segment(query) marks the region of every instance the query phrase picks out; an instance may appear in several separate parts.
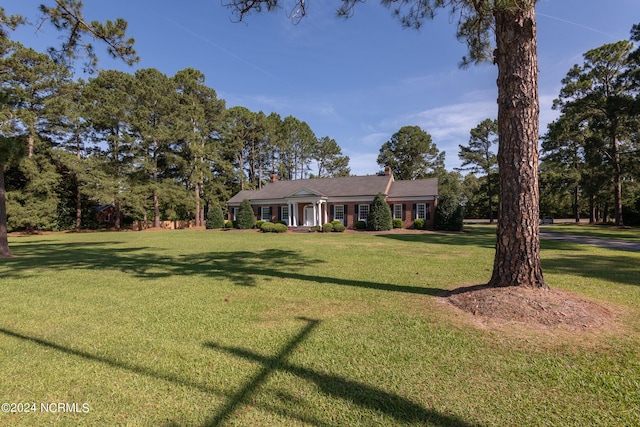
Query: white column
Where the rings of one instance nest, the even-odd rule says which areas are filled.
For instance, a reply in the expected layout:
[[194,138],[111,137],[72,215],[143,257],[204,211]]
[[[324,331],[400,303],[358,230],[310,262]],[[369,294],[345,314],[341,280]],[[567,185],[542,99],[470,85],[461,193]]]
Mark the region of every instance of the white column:
[[317,203],[315,200],[313,203],[312,201],[313,213],[313,224],[314,226],[318,225],[317,222]]
[[326,201],[324,201],[324,223],[328,223],[329,222],[328,209],[328,205]]

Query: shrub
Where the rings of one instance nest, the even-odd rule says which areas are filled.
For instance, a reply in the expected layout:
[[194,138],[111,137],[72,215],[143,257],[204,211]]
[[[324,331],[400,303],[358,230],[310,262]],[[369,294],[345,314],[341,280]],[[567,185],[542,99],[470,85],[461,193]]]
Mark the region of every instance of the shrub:
[[322,225],[322,232],[326,232],[324,233],[331,232],[333,229],[333,225],[330,223],[326,223]]
[[226,220],[224,224],[224,228],[234,228],[234,226],[233,221],[229,220]]
[[252,208],[248,199],[244,199],[241,204],[238,210],[237,217],[237,227],[241,229],[250,229],[255,226],[256,222]]
[[335,220],[331,221],[331,224],[335,227],[337,225],[342,225],[342,222],[339,220]]
[[439,198],[435,213],[434,228],[438,230],[451,231],[462,231],[464,218],[464,208],[460,205],[459,200],[455,197],[447,196],[443,196]]
[[347,229],[346,228],[342,223],[338,222],[337,224],[333,225],[333,232],[343,232]]
[[391,230],[392,226],[392,217],[390,208],[383,193],[378,193],[375,197],[371,206],[370,212],[367,218],[367,226],[368,230],[381,231]]
[[363,221],[357,221],[355,224],[355,228],[358,230],[363,230],[367,228],[367,226],[365,222]]
[[207,214],[206,225],[205,223],[207,229],[223,228],[225,224],[224,216],[222,210],[220,206],[214,203],[210,208]]
[[420,218],[416,218],[414,221],[414,228],[417,229],[424,229],[426,224],[426,222],[425,220]]
[[392,220],[393,226],[393,228],[402,228],[403,224],[402,219],[396,218]]
[[322,227],[320,226],[312,226],[310,229],[311,232],[317,232],[321,231]]
[[257,229],[261,229],[263,224],[266,222],[262,220],[257,220],[255,226]]
[[263,232],[273,232],[275,224],[274,224],[270,222],[264,222],[264,220],[260,227],[260,230]]
[[288,231],[288,227],[284,224],[280,223],[275,223],[273,227],[273,232],[278,233],[284,233]]

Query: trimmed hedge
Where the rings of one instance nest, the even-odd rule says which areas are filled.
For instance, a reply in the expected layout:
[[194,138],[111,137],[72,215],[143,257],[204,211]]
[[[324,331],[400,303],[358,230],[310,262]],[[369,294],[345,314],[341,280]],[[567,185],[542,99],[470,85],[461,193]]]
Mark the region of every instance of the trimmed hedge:
[[403,224],[402,219],[396,218],[394,219],[393,220],[393,228],[402,228]]
[[347,229],[346,228],[342,223],[338,221],[338,223],[333,225],[333,227],[332,231],[335,232],[343,232]]
[[426,222],[425,220],[420,218],[416,218],[414,221],[414,228],[417,229],[424,229],[426,224]]
[[359,230],[363,230],[367,228],[367,226],[365,222],[363,221],[357,221],[355,224],[355,229]]
[[333,229],[333,225],[330,223],[326,223],[322,225],[322,232],[326,232],[324,233],[331,232]]

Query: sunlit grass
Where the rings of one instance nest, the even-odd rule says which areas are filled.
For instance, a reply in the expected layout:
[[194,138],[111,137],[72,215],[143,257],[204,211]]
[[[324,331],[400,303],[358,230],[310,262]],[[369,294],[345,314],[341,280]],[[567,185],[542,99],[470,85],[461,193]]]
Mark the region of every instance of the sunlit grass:
[[551,241],[543,241],[542,262],[548,283],[621,310],[622,332],[595,335],[587,340],[574,340],[565,333],[526,333],[521,337],[475,328],[439,300],[442,290],[487,282],[492,271],[494,231],[474,228],[464,234],[267,234],[251,232],[194,231],[64,234],[10,238],[14,258],[0,261],[0,402],[88,403],[89,413],[0,413],[1,425],[311,425],[318,426],[357,425],[640,425],[640,338],[640,254]]

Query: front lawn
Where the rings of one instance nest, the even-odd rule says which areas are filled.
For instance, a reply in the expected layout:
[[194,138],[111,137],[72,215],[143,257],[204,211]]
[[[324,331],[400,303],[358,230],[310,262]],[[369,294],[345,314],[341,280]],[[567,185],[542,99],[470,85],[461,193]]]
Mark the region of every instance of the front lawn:
[[495,330],[474,326],[470,316],[454,310],[441,299],[442,290],[488,282],[493,262],[494,233],[479,229],[463,234],[273,233],[206,231],[111,232],[10,237],[13,259],[0,260],[0,403],[12,403],[13,412],[0,412],[0,425],[108,425],[369,426],[640,425],[640,254],[543,240],[543,265],[549,286],[568,290],[609,307],[618,317],[618,326],[607,331],[568,332],[561,329],[530,329],[511,324]]

